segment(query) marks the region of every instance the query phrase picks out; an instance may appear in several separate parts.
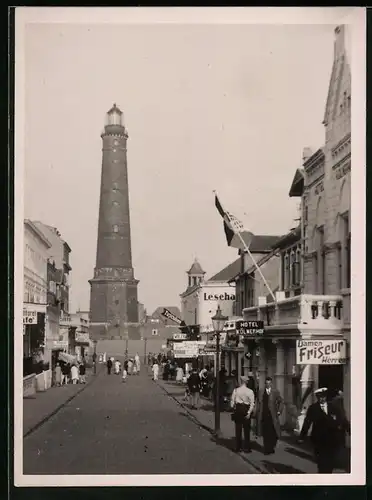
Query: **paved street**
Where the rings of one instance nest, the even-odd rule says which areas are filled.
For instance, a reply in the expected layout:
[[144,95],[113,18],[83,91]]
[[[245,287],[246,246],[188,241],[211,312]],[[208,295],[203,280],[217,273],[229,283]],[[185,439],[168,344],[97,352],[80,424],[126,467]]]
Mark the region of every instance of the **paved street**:
[[[24,474],[225,474],[229,473],[244,474],[257,472],[245,459],[222,446],[216,445],[210,433],[192,421],[182,407],[144,372],[139,376],[129,377],[127,383],[122,382],[121,377],[107,374],[103,370],[97,377],[48,420],[24,438]],[[42,395],[48,397],[48,392]]]

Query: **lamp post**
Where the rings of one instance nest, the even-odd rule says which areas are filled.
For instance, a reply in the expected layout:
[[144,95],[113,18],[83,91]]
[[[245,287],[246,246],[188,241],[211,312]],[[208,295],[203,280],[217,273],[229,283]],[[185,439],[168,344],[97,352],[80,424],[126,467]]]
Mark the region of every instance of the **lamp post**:
[[94,346],[93,359],[93,363],[94,375],[96,375],[96,362],[97,354],[96,352],[97,340],[94,340],[93,342]]
[[219,370],[220,342],[220,334],[223,330],[225,324],[228,318],[222,314],[221,308],[219,304],[216,313],[212,318],[213,327],[216,335],[216,380],[215,403],[215,434],[217,438],[220,434],[220,382]]

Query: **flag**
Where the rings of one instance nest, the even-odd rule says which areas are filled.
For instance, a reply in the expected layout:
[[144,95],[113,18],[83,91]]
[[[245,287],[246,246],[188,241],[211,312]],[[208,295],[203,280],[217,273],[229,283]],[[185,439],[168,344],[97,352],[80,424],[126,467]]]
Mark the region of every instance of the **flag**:
[[232,214],[224,210],[221,204],[217,195],[215,195],[215,205],[223,220],[224,224],[224,229],[227,241],[228,246],[240,249],[244,249],[245,246],[241,239],[243,237],[245,244],[249,247],[253,237],[253,234],[249,232],[244,230],[244,224]]

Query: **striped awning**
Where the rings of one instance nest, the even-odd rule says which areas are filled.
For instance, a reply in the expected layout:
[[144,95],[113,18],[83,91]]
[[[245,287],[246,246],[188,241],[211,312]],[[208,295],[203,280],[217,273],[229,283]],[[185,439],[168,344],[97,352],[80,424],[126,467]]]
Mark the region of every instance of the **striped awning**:
[[73,356],[69,354],[62,352],[60,352],[58,356],[58,359],[67,363],[72,364],[77,363],[77,359],[76,356]]

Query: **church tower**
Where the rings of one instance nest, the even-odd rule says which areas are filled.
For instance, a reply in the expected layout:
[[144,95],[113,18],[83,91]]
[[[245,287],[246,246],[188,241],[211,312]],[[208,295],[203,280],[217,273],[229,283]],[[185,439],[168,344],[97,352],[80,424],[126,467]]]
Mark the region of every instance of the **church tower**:
[[89,282],[91,286],[90,311],[91,337],[96,340],[103,339],[140,339],[138,327],[138,311],[137,288],[138,282],[134,277],[132,264],[130,219],[127,162],[127,144],[128,134],[123,122],[123,112],[114,104],[107,114],[105,128],[101,135],[102,141],[102,166],[100,196],[96,265],[93,278]]
[[195,259],[191,267],[187,272],[188,278],[188,287],[199,285],[204,281],[204,277],[206,273],[202,268],[200,264],[196,258]]

